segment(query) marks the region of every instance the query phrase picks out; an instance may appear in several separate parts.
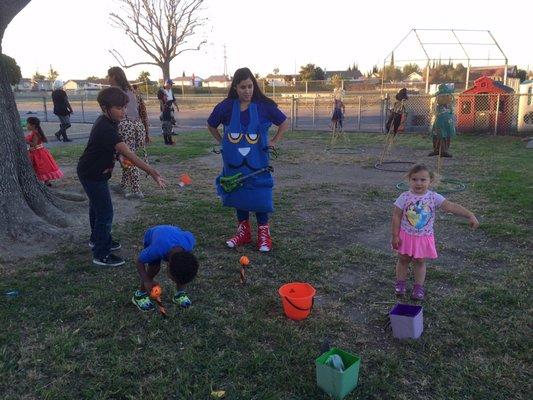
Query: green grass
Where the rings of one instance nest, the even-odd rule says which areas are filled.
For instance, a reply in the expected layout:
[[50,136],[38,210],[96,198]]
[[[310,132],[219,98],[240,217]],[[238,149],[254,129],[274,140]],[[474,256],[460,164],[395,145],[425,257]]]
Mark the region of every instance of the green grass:
[[[251,259],[246,286],[239,283],[239,253],[223,249],[223,239],[235,229],[234,213],[220,205],[211,186],[194,185],[175,196],[172,191],[149,194],[135,218],[115,229],[123,244],[122,255],[132,260],[138,251],[145,228],[158,224],[176,224],[193,231],[199,241],[196,253],[201,265],[198,277],[188,288],[194,304],[188,311],[178,310],[168,302],[173,288],[163,272],[159,277],[170,316],[166,321],[156,314],[142,314],[129,302],[138,281],[133,263],[118,269],[101,269],[90,266],[90,252],[83,241],[65,244],[58,252],[6,267],[0,289],[17,288],[21,296],[4,301],[0,313],[0,391],[6,399],[28,398],[49,399],[209,399],[211,390],[225,390],[229,399],[328,399],[315,385],[314,362],[324,338],[362,358],[358,388],[346,399],[527,399],[531,390],[531,263],[527,247],[520,246],[531,222],[531,172],[527,169],[529,155],[513,138],[459,137],[454,143],[458,157],[465,157],[467,165],[454,166],[449,172],[471,183],[457,201],[482,214],[485,227],[508,223],[523,233],[484,228],[494,239],[471,253],[461,269],[431,266],[428,270],[428,298],[424,303],[425,331],[418,341],[396,341],[385,327],[388,311],[397,300],[391,297],[393,256],[357,244],[330,244],[327,228],[332,195],[340,190],[333,184],[295,187],[275,191],[276,214],[273,225],[275,251],[264,256],[247,247],[246,253]],[[308,281],[317,289],[317,302],[310,318],[301,322],[288,321],[282,314],[277,288],[285,282]],[[207,153],[212,143],[204,132],[181,137],[179,147],[166,147],[159,143],[150,146],[150,156],[169,164]],[[355,193],[364,204],[390,200],[391,190],[376,185]],[[361,145],[379,146],[383,137],[360,135]],[[320,134],[298,135],[288,134],[291,140],[322,141]],[[78,152],[70,145],[62,156],[74,163]],[[297,213],[300,209],[313,211],[315,220],[306,220]],[[414,136],[401,145],[422,147]],[[315,223],[318,233],[304,234],[304,230]],[[298,152],[290,152],[293,162],[298,162]],[[473,272],[481,268],[483,279]]]

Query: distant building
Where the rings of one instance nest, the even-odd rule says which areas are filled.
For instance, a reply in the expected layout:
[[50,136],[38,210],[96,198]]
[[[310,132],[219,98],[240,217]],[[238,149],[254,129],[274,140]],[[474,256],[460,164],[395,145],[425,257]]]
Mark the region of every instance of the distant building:
[[222,75],[215,75],[209,77],[203,81],[203,86],[205,86],[215,88],[229,88],[231,85],[231,80],[228,76]]
[[111,85],[107,84],[107,80],[98,80],[105,83],[99,83],[91,81],[84,80],[80,80],[72,79],[74,80],[69,80],[63,85],[63,89],[66,90],[76,91],[83,90],[100,90]]
[[265,79],[270,86],[287,86],[291,85],[295,82],[294,81],[298,79],[298,75],[286,74],[288,75],[276,74],[268,74],[265,78]]
[[189,76],[173,78],[172,80],[175,86],[199,87],[203,86],[204,79],[201,78],[194,75],[193,76]]
[[[470,67],[470,80],[473,81],[483,76],[488,77],[495,81],[503,81],[505,73],[505,68],[504,64],[499,66],[488,66]],[[517,66],[511,66],[507,65],[507,78],[516,78],[518,70]]]
[[22,78],[17,84],[13,86],[13,90],[17,92],[28,92],[32,90],[33,84],[32,79],[26,78]]
[[403,82],[408,83],[416,82],[420,82],[424,81],[424,79],[422,75],[420,73],[416,72],[413,72],[403,80]]

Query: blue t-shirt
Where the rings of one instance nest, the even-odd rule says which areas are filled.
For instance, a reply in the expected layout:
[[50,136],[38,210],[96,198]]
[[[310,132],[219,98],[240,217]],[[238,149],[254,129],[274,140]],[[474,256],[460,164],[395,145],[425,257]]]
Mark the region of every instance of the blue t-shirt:
[[[287,118],[283,112],[281,112],[277,106],[273,104],[261,101],[257,102],[254,101],[257,105],[259,120],[260,124],[269,124],[268,126],[272,124],[278,126],[284,122]],[[216,105],[208,119],[209,126],[217,128],[220,124],[229,125],[231,118],[232,110],[234,99],[229,99],[227,98]],[[248,126],[250,119],[248,109],[241,111],[240,118],[241,124],[244,126]]]
[[191,252],[195,245],[195,238],[191,232],[181,230],[180,227],[168,225],[158,225],[147,230],[144,236],[144,249],[140,254],[137,261],[144,263],[154,263],[166,260],[167,254],[171,248],[178,246],[187,252]]

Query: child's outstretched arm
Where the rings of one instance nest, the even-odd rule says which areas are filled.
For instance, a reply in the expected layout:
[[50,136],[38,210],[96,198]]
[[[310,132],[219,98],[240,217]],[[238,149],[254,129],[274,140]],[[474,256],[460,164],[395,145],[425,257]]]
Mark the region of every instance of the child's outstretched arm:
[[473,213],[467,209],[458,204],[452,202],[448,200],[444,200],[441,206],[441,208],[443,211],[452,213],[456,215],[461,216],[469,220],[469,224],[472,229],[479,227],[479,222]]
[[135,153],[131,151],[127,145],[123,142],[115,144],[115,148],[117,152],[130,160],[133,164],[141,169],[151,176],[161,189],[162,188],[166,187],[166,181],[160,176],[159,172],[139,158]]
[[392,240],[391,242],[393,249],[397,250],[401,244],[401,240],[399,236],[400,227],[403,210],[399,208],[396,206],[394,206],[392,220]]

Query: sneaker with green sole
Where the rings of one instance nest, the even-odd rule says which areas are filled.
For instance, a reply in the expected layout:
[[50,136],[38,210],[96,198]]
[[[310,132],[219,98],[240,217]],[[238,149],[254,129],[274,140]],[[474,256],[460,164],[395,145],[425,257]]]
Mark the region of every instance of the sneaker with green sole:
[[184,291],[178,291],[180,292],[176,292],[173,298],[173,303],[178,304],[181,308],[186,308],[190,307],[192,303],[190,299]]
[[144,312],[151,311],[155,309],[155,307],[153,303],[150,299],[148,294],[145,292],[137,290],[134,294],[132,298],[132,303],[138,307],[138,309]]

